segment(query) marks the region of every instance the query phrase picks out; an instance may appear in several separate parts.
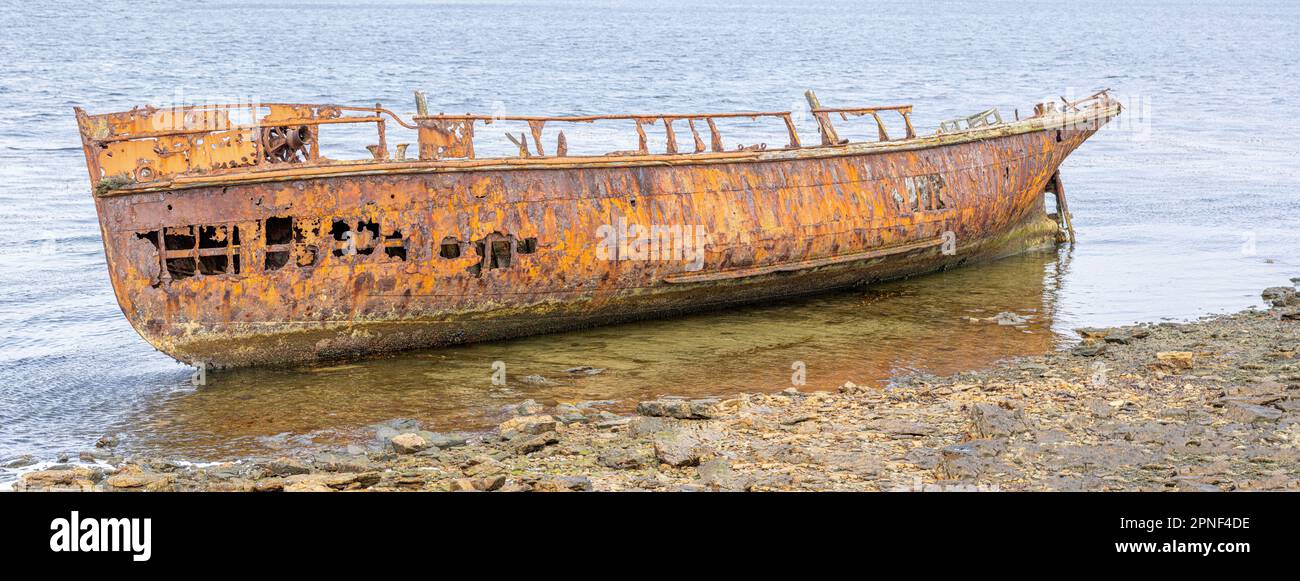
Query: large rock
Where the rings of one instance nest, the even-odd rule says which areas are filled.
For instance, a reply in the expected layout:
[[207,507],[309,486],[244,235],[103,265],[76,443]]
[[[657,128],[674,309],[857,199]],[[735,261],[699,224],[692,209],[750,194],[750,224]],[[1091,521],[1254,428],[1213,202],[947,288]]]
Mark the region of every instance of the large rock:
[[662,463],[678,467],[698,464],[702,457],[714,453],[714,443],[721,439],[721,433],[715,428],[703,426],[679,426],[654,434],[654,449],[656,458]]
[[512,450],[517,454],[524,455],[539,451],[547,446],[558,443],[560,440],[557,432],[552,431],[534,435],[526,436],[515,439],[511,444]]
[[867,393],[868,389],[862,386],[859,386],[851,381],[847,381],[839,387],[839,392],[848,395],[857,395]]
[[429,442],[419,435],[411,433],[395,435],[391,440],[394,450],[400,454],[413,454],[426,449],[430,446]]
[[1078,345],[1070,350],[1073,355],[1084,357],[1095,357],[1104,353],[1107,351],[1107,344],[1104,342],[1096,342],[1094,343],[1085,343]]
[[1156,360],[1151,365],[1156,368],[1174,371],[1191,369],[1194,365],[1195,361],[1195,356],[1193,352],[1181,351],[1163,351],[1156,354]]
[[718,416],[718,399],[700,399],[690,400],[675,398],[663,398],[661,399],[640,402],[637,407],[637,413],[643,416],[658,417],[668,417],[680,419],[710,419]]
[[727,459],[715,458],[701,463],[698,469],[699,483],[706,487],[717,490],[736,490],[741,488],[738,478]]
[[1088,409],[1094,417],[1104,419],[1109,418],[1114,414],[1115,408],[1105,401],[1097,398],[1090,398],[1083,402],[1084,407]]
[[1279,287],[1266,288],[1261,294],[1263,300],[1274,307],[1292,306],[1300,304],[1300,300],[1297,299],[1297,293],[1294,287]]
[[170,474],[149,473],[141,472],[123,472],[109,477],[105,482],[110,489],[127,490],[165,491],[170,489],[175,478]]
[[473,477],[478,477],[505,472],[505,467],[497,460],[489,456],[481,455],[469,459],[463,469],[464,473],[468,476]]
[[1101,339],[1115,331],[1113,328],[1082,327],[1074,329],[1085,341],[1093,341]]
[[420,431],[415,433],[423,438],[433,448],[444,449],[461,446],[467,444],[467,438],[462,435],[424,431]]
[[572,404],[564,403],[556,404],[553,414],[552,414],[559,423],[566,425],[577,423],[586,423],[588,419],[585,414],[584,410]]
[[974,479],[978,478],[987,468],[989,461],[966,448],[951,446],[942,450],[936,470],[937,475],[945,479],[959,480]]
[[398,418],[369,426],[374,429],[376,433],[376,438],[380,441],[388,441],[393,437],[402,433],[415,431],[421,429],[421,423],[417,420],[406,418]]
[[546,408],[531,398],[520,403],[505,406],[505,411],[510,414],[516,416],[528,416],[540,414]]
[[88,490],[103,478],[102,470],[83,467],[69,467],[61,469],[53,469],[29,472],[22,475],[15,486],[15,490],[39,491],[44,490]]
[[372,470],[373,464],[369,458],[363,454],[350,454],[326,452],[317,455],[313,461],[314,465],[321,470],[333,472],[364,472]]
[[282,488],[282,492],[335,492],[335,489],[332,488],[320,481],[308,480],[289,483]]
[[259,463],[258,466],[271,476],[289,476],[299,474],[304,474],[310,472],[310,468],[304,463],[298,459],[283,457]]
[[597,458],[598,463],[609,468],[622,470],[640,468],[650,463],[654,458],[652,454],[645,450],[635,448],[631,449],[616,448],[602,451]]
[[310,474],[295,475],[282,479],[284,491],[289,491],[292,486],[298,491],[324,491],[318,485],[335,490],[359,490],[368,488],[380,482],[382,475],[378,472],[366,472],[364,473]]
[[589,478],[585,476],[545,476],[537,481],[534,485],[532,490],[536,492],[577,492],[590,491],[594,488]]
[[979,403],[971,407],[971,417],[977,434],[984,438],[999,436],[1008,436],[1029,430],[1029,426],[1021,412],[1008,410],[996,404],[988,403]]
[[1225,406],[1224,411],[1225,417],[1235,422],[1244,423],[1271,422],[1280,419],[1283,414],[1280,410],[1271,407],[1239,402],[1232,402]]
[[550,415],[527,415],[509,419],[498,426],[498,430],[501,435],[508,437],[519,434],[525,434],[536,435],[556,430],[557,421]]
[[647,436],[669,429],[673,425],[672,420],[656,417],[638,416],[630,420],[627,425],[626,433],[632,438]]

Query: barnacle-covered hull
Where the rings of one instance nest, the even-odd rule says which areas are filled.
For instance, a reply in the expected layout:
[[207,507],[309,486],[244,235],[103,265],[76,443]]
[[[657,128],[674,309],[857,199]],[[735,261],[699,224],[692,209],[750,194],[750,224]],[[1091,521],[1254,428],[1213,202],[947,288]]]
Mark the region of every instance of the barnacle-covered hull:
[[1059,227],[1044,211],[1044,191],[1059,182],[1056,169],[1069,153],[1119,110],[1116,106],[1079,111],[1092,125],[1066,124],[1053,117],[892,142],[750,151],[610,157],[543,157],[503,160],[388,160],[322,167],[286,166],[267,171],[218,173],[102,191],[96,196],[109,269],[119,303],[131,324],[155,347],[182,361],[219,366],[274,364],[357,356],[579,328],[800,295],[940,270],[1053,243]]

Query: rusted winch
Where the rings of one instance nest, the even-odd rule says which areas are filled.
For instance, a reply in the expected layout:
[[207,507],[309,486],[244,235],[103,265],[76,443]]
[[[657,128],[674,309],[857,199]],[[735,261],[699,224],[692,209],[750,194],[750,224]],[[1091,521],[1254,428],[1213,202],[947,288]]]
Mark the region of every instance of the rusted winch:
[[266,127],[261,130],[265,160],[277,162],[298,162],[308,160],[308,152],[312,139],[312,131],[308,126],[302,125],[297,127]]

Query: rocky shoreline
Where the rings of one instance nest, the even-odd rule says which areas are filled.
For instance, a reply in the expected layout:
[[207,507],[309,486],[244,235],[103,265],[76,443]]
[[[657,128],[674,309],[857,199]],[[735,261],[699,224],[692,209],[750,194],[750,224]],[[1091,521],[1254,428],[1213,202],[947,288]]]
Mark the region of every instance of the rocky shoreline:
[[152,459],[120,459],[113,456],[114,441],[107,437],[80,462],[24,473],[14,490],[205,491],[814,491],[999,490],[1171,491],[1295,490],[1300,488],[1300,301],[1293,286],[1266,289],[1267,310],[1249,310],[1188,323],[1166,323],[1079,330],[1083,341],[1072,349],[1005,362],[989,369],[942,377],[919,375],[897,378],[885,389],[846,384],[833,391],[786,391],[713,399],[664,398],[640,403],[634,416],[604,411],[600,402],[546,406],[529,401],[512,407],[512,417],[488,434],[446,434],[423,431],[417,421],[399,420],[376,426],[376,446],[305,455],[200,465]]

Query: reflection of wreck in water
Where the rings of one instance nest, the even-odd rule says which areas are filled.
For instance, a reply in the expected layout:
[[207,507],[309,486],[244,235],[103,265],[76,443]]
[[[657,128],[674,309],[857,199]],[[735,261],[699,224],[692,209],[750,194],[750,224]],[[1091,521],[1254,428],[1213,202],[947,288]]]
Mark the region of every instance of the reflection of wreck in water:
[[[626,326],[592,328],[557,336],[535,336],[506,341],[452,346],[342,364],[326,363],[289,369],[246,368],[221,372],[210,387],[150,399],[120,422],[128,443],[142,451],[191,457],[243,456],[273,453],[281,446],[314,445],[329,448],[370,441],[373,432],[358,428],[397,418],[415,418],[442,431],[489,429],[501,421],[502,406],[530,398],[543,402],[613,401],[603,409],[626,413],[639,401],[670,394],[688,397],[726,397],[743,392],[778,391],[792,386],[793,363],[800,362],[805,372],[803,390],[833,389],[846,381],[874,387],[892,376],[920,371],[940,375],[986,367],[1001,359],[1049,352],[1062,337],[1054,334],[1056,250],[1027,252],[983,265],[839,292]],[[508,361],[507,385],[492,385],[489,361]],[[1023,326],[1001,326],[989,320],[1005,310],[1028,318]],[[565,373],[565,368],[591,366],[606,370],[594,375]]]
[[[78,116],[115,294],[130,323],[154,346],[183,361],[229,366],[341,357],[531,334],[791,296],[939,270],[1048,244],[1059,232],[1043,211],[1045,190],[1061,191],[1057,168],[1068,154],[1121,109],[1104,91],[1081,101],[1038,105],[1033,116],[1004,124],[992,110],[921,137],[912,129],[909,106],[845,109],[822,108],[810,93],[821,144],[803,145],[789,112],[563,117],[494,117],[419,113],[410,125],[385,109],[310,105],[206,106]],[[632,260],[600,255],[599,229],[616,223],[702,227],[707,234],[701,260]],[[637,149],[598,155],[574,155],[562,130],[551,147],[542,142],[548,124],[629,122],[637,132]],[[375,124],[379,138],[365,161],[330,161],[319,154],[322,127],[352,123]],[[717,124],[736,119],[773,119],[784,123],[787,145],[726,148]],[[485,158],[475,155],[475,130],[481,125],[511,121],[525,124],[529,132],[510,137],[518,156]],[[879,131],[877,142],[850,142],[839,137],[830,115],[871,117]],[[406,143],[389,152],[388,119],[418,132],[418,159],[407,159]],[[880,114],[901,114],[904,137],[891,139]],[[664,132],[663,152],[651,151],[647,128],[659,124]]]

